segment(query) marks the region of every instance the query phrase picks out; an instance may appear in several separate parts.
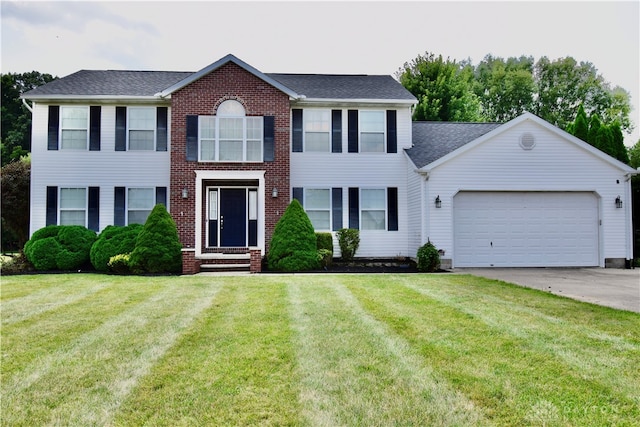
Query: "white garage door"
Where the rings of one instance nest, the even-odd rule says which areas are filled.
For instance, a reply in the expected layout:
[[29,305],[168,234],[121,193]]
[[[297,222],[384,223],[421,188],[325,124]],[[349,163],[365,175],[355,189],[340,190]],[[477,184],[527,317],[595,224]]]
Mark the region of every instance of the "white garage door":
[[593,193],[583,192],[559,193],[553,192],[460,192],[454,198],[454,267],[535,267],[558,266],[598,266],[598,201]]

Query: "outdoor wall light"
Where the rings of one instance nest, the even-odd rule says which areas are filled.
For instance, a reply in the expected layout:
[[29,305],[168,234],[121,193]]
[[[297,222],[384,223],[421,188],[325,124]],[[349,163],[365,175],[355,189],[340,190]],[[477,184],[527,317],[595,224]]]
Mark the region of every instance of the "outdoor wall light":
[[183,188],[182,191],[182,197],[183,199],[187,199],[188,197],[188,190],[187,188]]
[[272,191],[272,196],[273,198],[277,198],[278,196],[278,191],[276,187],[274,187]]
[[440,198],[439,195],[438,195],[435,200],[435,207],[437,208],[441,208],[442,203]]
[[623,204],[623,203],[620,196],[617,196],[616,200],[615,198],[615,202],[616,208],[622,208]]

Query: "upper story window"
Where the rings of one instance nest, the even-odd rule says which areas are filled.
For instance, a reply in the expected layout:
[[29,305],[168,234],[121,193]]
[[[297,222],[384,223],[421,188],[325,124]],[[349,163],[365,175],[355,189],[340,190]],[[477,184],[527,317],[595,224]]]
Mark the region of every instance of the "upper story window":
[[130,107],[128,110],[128,141],[130,150],[155,150],[156,107]]
[[246,117],[244,107],[236,100],[226,100],[218,107],[216,116],[198,116],[198,137],[200,149],[200,161],[241,162],[261,162],[263,158],[262,148],[263,144],[263,117]]
[[87,200],[87,193],[86,188],[60,188],[59,223],[61,225],[77,225],[86,226]]
[[309,110],[305,110],[304,119],[304,150],[308,152],[330,152],[330,145],[331,117],[331,110],[317,110],[311,109]]
[[360,152],[379,152],[383,153],[386,151],[385,142],[385,111],[360,111]]
[[88,107],[71,107],[63,106],[60,113],[61,117],[60,121],[61,127],[61,140],[60,149],[70,149],[87,150],[89,115],[89,111]]

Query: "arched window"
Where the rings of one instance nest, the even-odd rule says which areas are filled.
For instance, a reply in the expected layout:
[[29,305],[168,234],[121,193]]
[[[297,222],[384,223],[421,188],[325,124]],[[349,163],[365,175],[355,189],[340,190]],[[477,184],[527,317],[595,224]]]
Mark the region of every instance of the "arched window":
[[226,100],[219,105],[215,116],[199,116],[200,161],[241,162],[260,162],[263,158],[262,148],[263,144],[263,117],[247,117],[244,106],[236,100]]

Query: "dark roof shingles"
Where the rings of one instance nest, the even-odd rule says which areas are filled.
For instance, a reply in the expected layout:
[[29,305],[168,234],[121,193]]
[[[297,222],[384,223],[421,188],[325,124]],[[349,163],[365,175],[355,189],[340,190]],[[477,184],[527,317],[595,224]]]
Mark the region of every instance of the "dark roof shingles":
[[484,135],[489,132],[502,125],[501,123],[474,123],[452,122],[413,122],[412,127],[412,148],[405,150],[417,168],[421,168],[437,160]]

